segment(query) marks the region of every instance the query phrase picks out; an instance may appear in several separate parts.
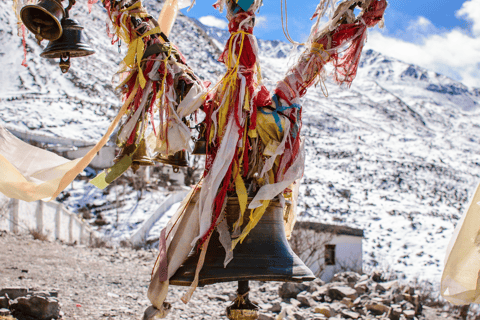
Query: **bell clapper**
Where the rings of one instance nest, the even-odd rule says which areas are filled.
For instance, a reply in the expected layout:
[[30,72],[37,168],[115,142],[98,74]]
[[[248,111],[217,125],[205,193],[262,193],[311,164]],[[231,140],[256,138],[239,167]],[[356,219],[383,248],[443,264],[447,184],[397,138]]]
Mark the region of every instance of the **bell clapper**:
[[69,71],[70,65],[70,55],[67,51],[65,54],[64,52],[60,58],[59,66],[60,66],[62,73],[66,73]]
[[[38,34],[35,34],[35,37],[38,45],[40,45],[43,39],[44,38],[40,35],[40,31]],[[38,30],[40,30],[40,26],[39,25]]]
[[248,295],[250,290],[248,280],[242,280],[238,281],[238,285],[237,296],[232,305],[228,306],[226,309],[228,319],[233,320],[254,320],[259,318],[259,307],[255,304],[251,302]]

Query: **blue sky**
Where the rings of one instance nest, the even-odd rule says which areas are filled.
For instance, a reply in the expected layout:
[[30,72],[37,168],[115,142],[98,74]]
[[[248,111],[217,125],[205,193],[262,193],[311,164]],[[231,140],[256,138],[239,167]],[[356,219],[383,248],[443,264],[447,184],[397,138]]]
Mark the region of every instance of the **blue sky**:
[[[381,30],[377,27],[370,31],[367,47],[371,48],[382,53],[409,63],[415,64],[446,75],[460,81],[469,86],[480,87],[480,0],[390,0],[385,16],[385,28]],[[319,0],[287,1],[288,11],[288,30],[293,39],[300,42],[306,40],[313,22],[309,20]],[[283,34],[281,25],[280,0],[264,0],[264,4],[257,15],[259,22],[255,29],[254,34],[259,38],[269,40],[280,40],[287,41]],[[212,7],[213,2],[208,2],[197,0],[196,4],[188,13],[185,8],[181,11],[188,16],[194,17],[206,24],[219,26],[225,29],[227,21],[224,13],[220,13]]]

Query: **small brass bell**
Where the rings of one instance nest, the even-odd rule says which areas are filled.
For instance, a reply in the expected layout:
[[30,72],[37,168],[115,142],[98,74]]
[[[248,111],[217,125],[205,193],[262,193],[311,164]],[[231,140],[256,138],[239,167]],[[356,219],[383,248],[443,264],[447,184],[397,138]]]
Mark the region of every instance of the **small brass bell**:
[[65,15],[65,11],[60,1],[61,0],[41,0],[38,4],[32,5],[27,5],[22,8],[20,12],[20,16],[22,21],[29,31],[35,34],[38,40],[46,39],[51,41],[59,39],[61,37],[63,28],[62,27],[61,22]]
[[168,155],[167,157],[163,157],[161,154],[157,154],[155,158],[153,160],[161,163],[173,166],[173,170],[175,173],[179,172],[179,167],[188,167],[188,163],[187,156],[186,152],[183,150],[177,152],[173,155]]
[[50,42],[42,53],[42,57],[51,59],[60,58],[60,67],[63,73],[68,72],[70,65],[70,57],[81,57],[90,55],[96,52],[82,40],[83,36],[82,35],[83,27],[81,26],[73,19],[66,18],[61,21],[63,33],[59,39]]
[[194,155],[206,155],[207,147],[207,141],[205,137],[205,125],[203,125],[203,122],[196,127],[199,132],[199,137],[195,142],[194,149],[192,153]]
[[131,144],[124,147],[119,155],[113,160],[115,163],[119,161],[126,155],[132,154],[132,162],[131,167],[134,172],[138,170],[140,166],[150,166],[154,165],[154,163],[147,153],[145,139],[142,139],[139,144],[138,148],[135,151],[135,144]]

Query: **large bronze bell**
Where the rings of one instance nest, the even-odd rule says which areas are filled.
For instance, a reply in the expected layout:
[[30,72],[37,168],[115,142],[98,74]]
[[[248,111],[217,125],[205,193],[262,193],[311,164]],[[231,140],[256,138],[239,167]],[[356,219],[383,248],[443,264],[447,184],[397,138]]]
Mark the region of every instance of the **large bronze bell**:
[[[314,280],[315,276],[312,272],[291,249],[286,238],[283,216],[283,208],[278,201],[272,201],[260,221],[250,232],[242,243],[238,243],[233,252],[233,259],[224,269],[225,250],[220,242],[218,232],[214,232],[208,246],[204,263],[199,275],[199,286],[222,282],[255,280],[262,281],[300,282]],[[169,280],[169,284],[186,286],[190,285],[194,279],[196,268],[200,253],[194,249],[184,263]],[[231,233],[233,224],[238,218],[240,210],[238,198],[229,198],[226,207],[226,218]],[[249,213],[245,212],[243,227],[249,222]]]
[[46,39],[51,41],[59,39],[61,37],[63,28],[61,22],[65,15],[65,11],[60,1],[61,0],[41,0],[38,4],[32,5],[27,5],[22,8],[20,14],[21,19],[25,26],[34,34],[35,34],[38,40]]
[[150,166],[154,165],[154,163],[147,153],[146,144],[144,139],[142,139],[139,144],[138,148],[135,150],[136,146],[133,144],[128,145],[123,148],[119,155],[113,160],[115,163],[119,161],[126,155],[132,154],[132,162],[131,167],[134,172],[138,170],[140,166]]
[[188,163],[187,156],[186,152],[183,150],[177,152],[173,155],[169,155],[165,157],[160,154],[156,155],[153,160],[161,163],[173,166],[173,170],[174,172],[178,172],[179,171],[179,167],[188,167]]
[[95,53],[95,51],[83,41],[82,30],[83,32],[83,27],[78,24],[75,20],[67,18],[62,20],[63,33],[59,39],[50,42],[41,55],[42,57],[51,59],[56,58],[60,58],[60,67],[63,73],[69,72],[70,64],[70,57],[81,57],[90,55]]

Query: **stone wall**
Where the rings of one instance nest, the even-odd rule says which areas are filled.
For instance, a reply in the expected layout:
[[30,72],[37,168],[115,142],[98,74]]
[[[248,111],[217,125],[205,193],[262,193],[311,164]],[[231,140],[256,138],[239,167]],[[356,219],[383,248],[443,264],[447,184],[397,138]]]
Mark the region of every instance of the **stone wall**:
[[44,236],[49,240],[60,240],[67,243],[90,244],[96,236],[94,230],[92,230],[88,224],[80,219],[73,213],[65,209],[62,204],[55,201],[47,202],[41,201],[27,202],[16,199],[10,199],[0,194],[0,230],[4,230],[15,233],[29,233],[36,232]]

